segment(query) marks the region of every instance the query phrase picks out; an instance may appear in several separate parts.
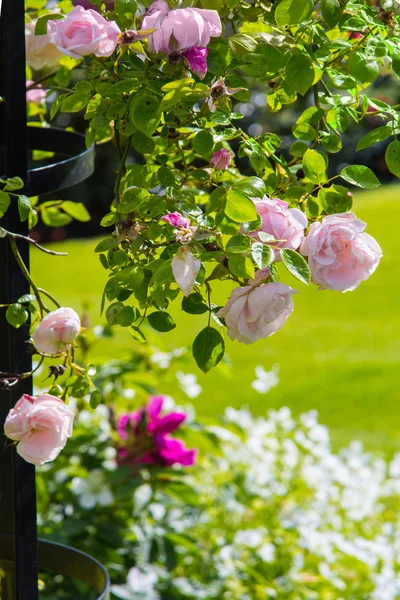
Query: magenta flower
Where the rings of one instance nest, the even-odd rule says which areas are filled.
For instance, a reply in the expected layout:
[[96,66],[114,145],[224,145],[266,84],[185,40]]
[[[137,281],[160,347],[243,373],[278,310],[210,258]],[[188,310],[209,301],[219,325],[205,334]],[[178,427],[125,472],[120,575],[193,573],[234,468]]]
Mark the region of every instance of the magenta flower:
[[198,47],[194,47],[185,51],[182,55],[185,59],[189,69],[202,80],[203,80],[207,73],[208,66],[207,65],[207,57],[209,52],[208,48]]
[[141,464],[168,466],[179,464],[186,466],[191,466],[195,463],[197,451],[193,449],[187,449],[184,443],[170,436],[185,420],[187,415],[179,412],[173,412],[160,416],[164,400],[162,396],[151,397],[146,407],[139,410],[138,412],[124,415],[120,418],[117,430],[120,438],[127,443],[119,449],[119,463],[128,465]]
[[179,212],[175,212],[162,216],[161,220],[173,226],[174,227],[178,228],[182,227],[185,228],[189,227],[190,223],[190,219],[183,217]]
[[224,148],[223,149],[216,151],[211,157],[210,161],[215,170],[227,170],[230,165],[233,157],[233,153]]

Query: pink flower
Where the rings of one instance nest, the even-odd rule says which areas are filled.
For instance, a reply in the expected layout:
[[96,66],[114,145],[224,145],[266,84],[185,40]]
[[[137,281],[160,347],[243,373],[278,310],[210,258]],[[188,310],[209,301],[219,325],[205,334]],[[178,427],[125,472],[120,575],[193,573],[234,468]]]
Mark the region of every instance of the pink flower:
[[193,47],[207,47],[212,37],[219,37],[222,32],[221,22],[217,11],[192,8],[169,10],[167,3],[162,0],[156,0],[150,7],[145,16],[142,25],[142,29],[158,29],[149,38],[149,49],[157,53],[162,52],[168,53],[181,53]]
[[367,279],[376,270],[382,256],[382,251],[376,240],[364,232],[367,224],[360,220],[352,213],[344,213],[325,217],[320,222],[312,224],[308,235],[304,241],[300,250],[303,255],[307,256],[313,280],[322,289],[336,290],[344,292],[353,290],[363,281]]
[[48,394],[44,394],[36,397],[25,394],[18,401],[15,406],[9,413],[5,421],[4,430],[7,437],[18,442],[17,449],[18,454],[28,462],[38,466],[47,462],[55,460],[66,444],[68,439],[72,434],[72,430],[74,415],[61,399]]
[[[272,200],[266,196],[261,200],[253,198],[257,211],[261,218],[262,222],[261,228],[258,230],[269,234],[280,241],[273,243],[280,248],[289,248],[295,250],[299,248],[304,238],[308,220],[301,210],[294,208],[288,209],[288,203],[277,198]],[[275,253],[276,260],[280,260],[280,253],[278,249]],[[252,232],[250,236],[258,238],[258,232]]]
[[182,53],[182,55],[186,60],[189,69],[195,74],[202,80],[203,80],[207,73],[208,68],[207,64],[208,48],[198,47],[194,47],[189,49]]
[[81,326],[80,318],[74,310],[70,308],[60,308],[45,316],[33,333],[32,338],[35,346],[38,351],[50,354],[61,354],[67,350],[80,332]]
[[233,153],[224,148],[213,153],[210,160],[211,163],[216,170],[226,170],[230,166],[232,159],[234,155]]
[[48,34],[35,36],[35,31],[37,20],[33,20],[25,25],[26,62],[32,69],[39,70],[45,67],[51,67],[57,64],[62,57],[62,54],[51,42],[50,36]]
[[294,307],[292,296],[297,291],[284,284],[275,282],[260,284],[259,277],[255,280],[251,280],[250,285],[234,289],[226,306],[218,312],[217,316],[224,318],[228,329],[228,334],[230,338],[246,344],[250,344],[262,338],[269,337],[281,329],[287,319],[293,311]]
[[172,261],[172,269],[175,280],[184,295],[187,296],[191,293],[195,284],[197,275],[198,275],[202,262],[194,257],[190,249],[186,246],[181,246]]
[[166,466],[171,466],[175,464],[180,464],[184,466],[192,466],[195,462],[197,453],[195,449],[190,450],[185,447],[184,443],[170,436],[186,419],[186,413],[172,412],[160,417],[164,400],[162,396],[151,397],[147,406],[136,413],[127,414],[121,417],[118,426],[118,434],[127,444],[119,449],[119,459],[122,464],[150,464]]
[[113,21],[108,21],[101,15],[92,9],[86,10],[80,6],[76,6],[66,17],[64,20],[49,20],[47,26],[51,41],[59,50],[65,54],[77,59],[92,54],[99,57],[108,57],[112,55],[118,43],[118,37],[121,32],[117,24]]
[[163,216],[161,220],[177,228],[181,227],[186,228],[190,225],[190,221],[189,219],[184,217],[178,212],[174,212]]
[[[26,101],[34,103],[38,105],[42,104],[46,97],[47,93],[40,84],[34,89],[27,89],[26,96]],[[34,84],[34,81],[28,79],[26,83],[27,88]]]

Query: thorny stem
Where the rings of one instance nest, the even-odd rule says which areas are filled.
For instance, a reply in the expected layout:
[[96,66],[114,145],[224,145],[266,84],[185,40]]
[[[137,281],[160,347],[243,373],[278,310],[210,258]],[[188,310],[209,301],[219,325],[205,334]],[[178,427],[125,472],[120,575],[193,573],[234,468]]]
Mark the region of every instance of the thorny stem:
[[12,251],[19,266],[25,278],[28,282],[35,293],[36,298],[39,306],[41,317],[43,318],[44,312],[51,312],[44,304],[41,298],[40,293],[38,288],[34,282],[20,254],[15,240],[13,237],[9,237],[10,244]]

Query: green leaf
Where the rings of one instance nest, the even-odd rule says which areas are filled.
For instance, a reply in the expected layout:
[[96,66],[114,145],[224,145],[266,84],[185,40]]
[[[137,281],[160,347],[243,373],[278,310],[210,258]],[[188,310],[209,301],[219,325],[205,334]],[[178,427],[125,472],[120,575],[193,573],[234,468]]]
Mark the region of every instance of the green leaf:
[[195,314],[193,315],[202,314],[208,312],[209,308],[204,302],[202,295],[199,293],[193,293],[186,297],[182,299],[182,310],[189,314]]
[[304,258],[297,252],[291,249],[281,249],[281,258],[283,263],[290,273],[299,280],[304,283],[308,285],[311,279],[311,275],[310,270],[308,264]]
[[[340,213],[349,211],[352,206],[352,196],[346,187],[334,184],[327,188],[320,189],[318,193],[318,198],[317,209],[319,205],[324,210],[330,214]],[[319,208],[317,213],[319,215]]]
[[66,97],[62,103],[61,108],[62,112],[69,113],[73,113],[78,112],[86,107],[89,101],[89,96],[83,96],[75,93]]
[[23,222],[28,219],[31,211],[31,206],[30,201],[28,197],[24,195],[20,195],[18,198],[18,209],[21,221]]
[[39,36],[47,34],[47,24],[49,20],[59,20],[63,18],[63,16],[59,14],[58,14],[50,13],[52,14],[48,14],[44,15],[37,19],[37,20],[35,28],[35,36]]
[[62,227],[72,222],[72,218],[68,215],[64,213],[57,207],[51,207],[47,208],[41,212],[41,216],[44,224],[45,224],[51,227]]
[[396,140],[391,142],[387,148],[385,156],[387,166],[390,172],[396,176],[396,177],[400,178],[400,141]]
[[192,349],[194,357],[199,368],[205,373],[206,373],[216,366],[223,358],[225,350],[225,343],[220,333],[215,328],[208,326],[200,332],[194,341]]
[[356,152],[370,147],[376,143],[385,140],[393,134],[392,128],[387,125],[379,127],[369,132],[364,136],[362,137],[357,146]]
[[246,279],[250,278],[254,278],[255,274],[254,266],[251,260],[243,255],[238,254],[230,256],[228,260],[228,264],[229,268],[233,275],[240,278]]
[[232,189],[239,192],[251,197],[263,198],[266,192],[265,184],[263,180],[257,177],[247,177],[240,180],[233,185]]
[[145,89],[141,89],[136,93],[131,102],[130,107],[130,118],[134,125],[147,136],[150,138],[157,128],[160,122],[159,103],[157,97]]
[[368,84],[373,82],[379,75],[379,64],[375,61],[371,60],[359,52],[355,52],[349,56],[348,63],[349,69],[352,76],[359,81],[364,84]]
[[250,251],[250,239],[248,235],[238,234],[231,237],[228,242],[226,246],[226,251],[233,253],[241,253]]
[[96,389],[96,390],[93,391],[90,398],[90,406],[92,409],[96,409],[102,402],[102,395],[100,391]]
[[351,165],[346,167],[341,171],[340,176],[341,177],[351,184],[365,189],[372,189],[376,188],[380,186],[380,182],[375,175],[372,170],[365,166],[361,165]]
[[10,196],[6,192],[0,191],[0,219],[5,214],[10,205]]
[[197,133],[193,140],[193,146],[196,151],[200,154],[208,156],[211,152],[214,146],[214,140],[213,136],[209,131],[204,130]]
[[103,227],[108,227],[116,223],[116,213],[108,213],[101,219],[100,224]]
[[115,302],[109,306],[106,312],[106,318],[109,325],[115,325],[119,323],[119,315],[124,308],[124,304],[120,302]]
[[114,5],[114,10],[118,13],[116,14],[123,15],[128,14],[133,15],[136,13],[137,9],[137,4],[136,0],[115,0]]
[[243,194],[235,191],[231,189],[228,193],[226,197],[225,214],[231,219],[236,222],[242,223],[243,222],[250,222],[257,219],[257,213],[254,202],[249,198]]
[[26,323],[29,317],[29,314],[25,307],[18,303],[14,303],[9,306],[6,312],[6,318],[9,324],[16,328],[18,328],[22,325]]
[[303,160],[303,169],[307,178],[314,183],[320,183],[324,181],[327,166],[325,158],[324,160],[324,155],[317,151],[310,149],[308,149],[304,155]]
[[6,180],[6,184],[4,188],[4,191],[13,191],[24,188],[24,183],[22,179],[19,177],[13,177],[11,178],[7,178]]
[[255,262],[260,269],[266,268],[271,265],[274,260],[275,256],[274,250],[268,245],[261,243],[257,242],[252,245],[252,255]]
[[136,131],[132,137],[132,145],[139,153],[144,154],[152,154],[155,148],[155,144],[152,138],[150,138],[145,134],[141,131]]
[[276,23],[280,26],[291,25],[295,25],[307,19],[311,14],[314,6],[312,0],[282,0],[276,9],[275,14]]
[[68,215],[81,222],[88,222],[91,218],[89,213],[85,207],[84,204],[66,200],[62,202],[61,207]]
[[122,327],[127,327],[131,325],[136,319],[135,313],[134,309],[130,306],[124,306],[124,308],[119,312],[118,319],[118,324]]
[[321,0],[321,7],[322,15],[329,28],[331,29],[335,27],[339,20],[341,15],[341,6],[339,0]]
[[312,62],[310,58],[304,54],[297,53],[291,55],[285,69],[285,74],[287,82],[290,88],[304,96],[313,84],[315,74]]
[[176,324],[174,320],[171,315],[166,312],[162,311],[158,311],[150,314],[147,318],[149,323],[154,330],[161,332],[168,332],[176,328]]
[[95,248],[94,252],[98,253],[107,251],[113,248],[117,243],[117,242],[116,238],[112,237],[107,237],[99,242]]
[[339,152],[342,148],[342,143],[341,139],[338,135],[332,134],[326,134],[328,135],[323,135],[322,140],[322,144],[325,149],[330,153],[335,153]]

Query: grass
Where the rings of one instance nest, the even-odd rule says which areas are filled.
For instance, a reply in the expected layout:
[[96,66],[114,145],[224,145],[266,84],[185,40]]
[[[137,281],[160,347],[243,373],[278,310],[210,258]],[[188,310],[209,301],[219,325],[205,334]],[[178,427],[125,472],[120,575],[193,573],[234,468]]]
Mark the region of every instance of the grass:
[[[392,186],[356,195],[354,208],[356,215],[368,222],[368,231],[382,246],[384,257],[377,272],[354,292],[344,294],[318,291],[314,286],[309,288],[287,276],[283,279],[301,292],[295,298],[295,311],[281,332],[249,347],[227,339],[227,350],[232,362],[232,377],[227,377],[218,368],[204,377],[193,363],[192,371],[197,373],[204,392],[194,401],[199,415],[221,414],[225,406],[249,405],[256,414],[263,414],[270,407],[290,406],[295,414],[311,409],[319,410],[321,421],[330,427],[335,445],[342,445],[356,438],[365,442],[368,447],[395,451],[400,445],[400,395],[398,379],[400,357],[400,317],[399,312],[400,280],[398,267],[400,207],[400,187]],[[93,252],[94,240],[79,240],[58,244],[58,248],[69,252],[69,258],[48,257],[33,251],[32,266],[34,275],[42,286],[52,291],[62,303],[80,310],[86,304],[95,322],[100,322],[99,305],[106,274]],[[172,312],[179,322],[173,333],[163,335],[163,345],[168,348],[184,345],[205,325],[205,315],[197,317],[179,313],[179,303]],[[260,364],[268,370],[275,364],[280,365],[280,385],[263,396],[251,389],[255,366]],[[98,361],[109,357],[128,357],[132,341],[127,331],[121,331],[113,340],[101,342],[96,350]],[[217,289],[216,301],[224,303],[228,290],[221,286]]]

